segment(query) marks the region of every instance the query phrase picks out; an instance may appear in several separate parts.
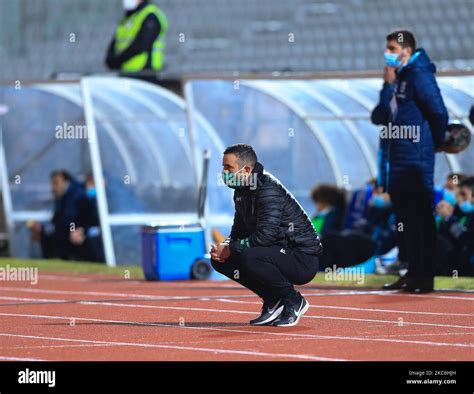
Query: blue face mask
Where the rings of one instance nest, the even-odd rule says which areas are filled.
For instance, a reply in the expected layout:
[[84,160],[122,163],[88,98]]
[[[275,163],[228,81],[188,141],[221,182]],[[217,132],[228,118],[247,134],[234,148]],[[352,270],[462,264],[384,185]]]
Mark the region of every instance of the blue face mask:
[[382,208],[390,206],[390,202],[385,200],[382,195],[376,195],[372,197],[372,202],[373,206],[380,208]]
[[474,212],[474,204],[470,201],[465,201],[463,202],[458,204],[459,207],[464,213],[469,214]]
[[446,189],[444,189],[443,194],[443,200],[444,200],[450,204],[450,205],[455,206],[457,202],[456,198],[456,194],[454,191]]
[[96,198],[96,188],[87,188],[86,191],[87,196],[91,199]]
[[402,64],[401,60],[397,59],[400,55],[401,54],[385,53],[384,54],[386,66],[393,67],[397,68],[401,66]]

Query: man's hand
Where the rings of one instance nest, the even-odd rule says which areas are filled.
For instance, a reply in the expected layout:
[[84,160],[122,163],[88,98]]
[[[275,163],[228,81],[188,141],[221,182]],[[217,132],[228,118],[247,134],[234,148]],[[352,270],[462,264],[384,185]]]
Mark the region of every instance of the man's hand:
[[81,245],[83,244],[85,240],[85,236],[84,229],[80,227],[70,233],[70,242],[76,245]]
[[27,226],[30,231],[30,239],[33,241],[38,241],[41,239],[41,235],[42,225],[39,223],[35,221],[28,221],[27,224]]
[[436,207],[436,211],[442,218],[446,219],[450,217],[453,213],[454,209],[454,207],[446,201],[445,200],[441,200],[437,205]]
[[211,258],[216,261],[220,262],[224,262],[230,255],[230,249],[227,243],[221,243],[217,245],[213,244],[211,246]]
[[393,67],[385,66],[384,69],[384,75],[383,77],[385,82],[392,84],[395,82],[396,77],[395,70],[397,70]]

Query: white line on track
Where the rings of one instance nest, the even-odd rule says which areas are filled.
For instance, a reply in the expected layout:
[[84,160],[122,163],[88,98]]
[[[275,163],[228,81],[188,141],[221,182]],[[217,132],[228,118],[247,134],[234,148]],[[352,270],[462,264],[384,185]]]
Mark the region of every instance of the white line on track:
[[[173,306],[138,305],[136,305],[105,302],[96,302],[82,301],[77,304],[90,305],[99,305],[119,307],[145,308],[150,309],[177,310],[193,311],[210,312],[254,315],[256,313],[249,311],[244,311],[220,309],[208,308],[181,307]],[[394,325],[398,325],[400,321],[396,320],[364,319],[365,318],[355,318],[332,316],[319,316],[305,315],[304,318],[322,319],[341,320],[352,321],[369,322],[386,323]],[[444,327],[455,328],[474,329],[474,326],[457,325],[436,323],[414,322],[403,321],[403,325],[414,325],[425,326]]]
[[[192,311],[209,312],[253,315],[256,313],[249,311],[230,310],[224,309],[206,308],[186,307],[149,305],[131,304],[124,304],[113,302],[80,301],[75,301],[74,305],[91,305],[112,307],[133,308],[158,309],[161,310],[177,310]],[[305,315],[304,318],[337,320],[350,321],[371,322],[388,324],[393,325],[398,325],[401,323],[397,320],[385,320],[375,319],[357,318],[333,316],[323,316]],[[404,327],[409,325],[416,326],[423,326],[442,327],[453,328],[474,329],[474,326],[459,325],[423,322],[416,322],[402,321]],[[70,301],[60,300],[66,304]],[[55,303],[59,303],[57,299]]]
[[[51,303],[57,303],[74,302],[72,299],[71,301],[60,299],[61,300],[55,299],[34,298],[17,297],[5,296],[0,296],[0,299],[4,300],[21,301],[29,302],[42,303],[46,303],[44,304]],[[0,306],[5,306],[5,303],[4,305],[0,304]]]
[[474,296],[472,297],[456,296],[437,295],[436,293],[431,295],[425,294],[413,294],[402,292],[389,292],[385,291],[380,294],[386,296],[412,297],[419,298],[441,299],[458,300],[470,301],[474,301]]
[[[310,305],[310,308],[331,309],[351,310],[358,311],[378,312],[389,313],[419,314],[433,315],[448,316],[457,316],[474,317],[474,314],[455,313],[443,312],[434,312],[414,311],[392,310],[386,309],[364,308],[350,307],[340,306],[318,305]],[[224,302],[228,303],[249,304],[254,304],[261,305],[261,302],[242,301],[238,300],[222,299],[217,299],[216,301]]]
[[[474,344],[468,343],[450,343],[408,340],[404,340],[380,338],[369,338],[349,336],[334,336],[305,334],[297,333],[260,331],[232,329],[212,327],[205,327],[177,326],[176,324],[139,322],[123,320],[114,320],[66,316],[47,315],[27,314],[0,313],[0,316],[23,317],[42,319],[86,321],[92,321],[100,323],[110,323],[130,325],[148,326],[152,326],[173,328],[197,330],[203,330],[251,334],[270,335],[286,337],[304,337],[310,339],[329,339],[359,341],[400,343],[425,345],[470,348],[474,348]],[[0,334],[1,335],[8,335],[6,334]]]
[[[38,279],[44,279],[54,281],[60,280],[65,281],[87,282],[108,281],[123,281],[127,283],[133,283],[142,285],[148,283],[143,279],[127,279],[105,275],[103,276],[84,277],[75,275],[76,276],[71,276],[52,274],[40,274]],[[191,286],[194,288],[199,287],[205,288],[210,286],[228,289],[242,289],[242,287],[234,284],[235,283],[229,280],[227,281],[194,281]],[[190,286],[189,281],[174,281],[171,283],[161,282],[160,285],[165,287],[168,283],[171,288],[182,287],[186,288]],[[315,289],[311,286],[296,286],[306,292],[305,288],[318,291],[330,291],[333,289],[326,289],[322,285],[320,289]],[[461,290],[455,290],[464,293],[474,293],[474,290],[468,289]],[[449,292],[454,290],[441,288],[436,290],[439,291]],[[373,290],[377,292],[385,293],[387,291]],[[364,290],[354,290],[360,292]],[[369,290],[369,293],[374,292]],[[334,291],[340,291],[339,289]]]
[[[55,294],[74,295],[108,296],[117,297],[122,297],[140,299],[147,299],[158,300],[162,299],[169,300],[185,300],[201,298],[207,298],[211,299],[223,296],[210,295],[186,296],[171,296],[155,295],[143,294],[107,292],[74,291],[66,290],[38,289],[11,287],[0,287],[0,290],[5,291],[35,293]],[[246,295],[238,295],[224,296],[230,298],[258,298],[257,296],[245,294]]]
[[[411,311],[395,310],[375,308],[363,308],[342,306],[320,305],[310,305],[310,308],[329,309],[351,310],[358,311],[377,312],[386,313],[409,314],[432,315],[447,316],[451,316],[474,317],[474,314],[442,312]],[[16,297],[0,296],[0,299],[31,302],[59,303],[78,302],[74,300],[32,298]],[[248,304],[261,305],[261,302],[246,301],[224,298],[212,298],[213,301],[242,304]],[[195,297],[191,297],[197,301],[210,300],[209,296]],[[181,300],[183,297],[167,297],[165,301]],[[218,295],[213,297],[219,297]]]
[[[224,296],[208,295],[186,296],[169,296],[145,294],[128,293],[106,292],[77,291],[67,290],[39,289],[3,286],[0,290],[5,291],[53,294],[78,295],[104,296],[123,297],[139,299],[153,299],[186,300],[200,298],[207,298],[211,299],[220,298],[258,298],[257,296],[245,294],[241,295],[228,295]],[[352,295],[379,295],[387,297],[413,297],[420,298],[443,299],[465,300],[474,301],[474,297],[453,296],[414,294],[400,293],[396,291],[383,291],[376,290],[372,291],[334,291],[320,293],[304,292],[305,297],[335,296]],[[159,290],[171,290],[174,288],[163,288]]]
[[0,360],[5,361],[46,361],[46,360],[30,358],[9,357],[7,356],[0,356]]
[[386,335],[361,335],[361,337],[374,338],[379,338],[400,337],[406,337],[419,336],[423,337],[428,336],[439,336],[460,335],[474,335],[474,332],[467,333],[467,332],[459,332],[457,333],[428,333],[412,334]]
[[80,347],[112,347],[116,345],[108,344],[71,344],[69,345],[49,345],[27,346],[20,346],[4,347],[0,347],[0,351],[2,349],[26,349],[47,348],[59,348]]
[[236,354],[254,356],[258,356],[276,358],[291,358],[303,360],[324,361],[347,361],[341,359],[295,354],[272,353],[253,351],[244,351],[240,350],[208,348],[201,347],[179,346],[153,344],[126,342],[102,341],[66,338],[62,338],[38,336],[24,335],[4,333],[0,333],[0,336],[6,336],[57,341],[65,341],[89,343],[100,344],[108,344],[118,346],[130,346],[134,347],[159,348],[189,351],[208,352],[216,354]]

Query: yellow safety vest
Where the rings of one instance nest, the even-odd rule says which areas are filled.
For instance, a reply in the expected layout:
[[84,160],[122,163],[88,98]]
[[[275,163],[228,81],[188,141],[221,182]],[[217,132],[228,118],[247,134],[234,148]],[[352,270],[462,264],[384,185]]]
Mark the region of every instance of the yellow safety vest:
[[[124,17],[119,24],[115,36],[115,43],[114,50],[116,55],[118,55],[130,46],[138,34],[146,17],[151,14],[155,14],[161,24],[161,29],[157,39],[153,42],[151,65],[152,69],[158,71],[163,68],[163,51],[165,47],[165,38],[168,28],[168,23],[165,15],[158,7],[153,4],[149,4],[138,12],[134,13],[128,17]],[[148,61],[149,52],[145,51],[132,57],[121,65],[121,70],[125,72],[138,72],[144,69]]]

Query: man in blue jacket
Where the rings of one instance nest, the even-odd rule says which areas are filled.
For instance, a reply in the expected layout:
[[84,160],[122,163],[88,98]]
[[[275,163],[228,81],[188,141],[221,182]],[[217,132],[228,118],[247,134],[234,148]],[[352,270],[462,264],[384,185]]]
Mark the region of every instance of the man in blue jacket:
[[95,215],[94,208],[88,199],[84,188],[80,183],[76,181],[68,171],[64,170],[55,170],[50,174],[52,192],[54,199],[54,210],[51,222],[43,224],[36,222],[30,222],[29,226],[31,233],[32,240],[40,242],[42,250],[43,258],[58,258],[66,260],[91,260],[87,245],[82,242],[76,242],[78,235],[78,231],[86,233],[91,225],[93,216]]
[[448,120],[448,115],[435,78],[436,68],[422,48],[417,49],[414,35],[408,30],[398,30],[388,34],[385,56],[386,63],[383,88],[380,93],[380,101],[372,113],[372,123],[382,126],[380,141],[379,163],[380,167],[378,184],[390,193],[397,220],[398,239],[406,251],[408,262],[408,273],[394,284],[384,286],[384,289],[401,289],[411,292],[428,292],[433,290],[434,274],[434,257],[436,242],[436,233],[433,212],[433,180],[435,153],[441,151]]

